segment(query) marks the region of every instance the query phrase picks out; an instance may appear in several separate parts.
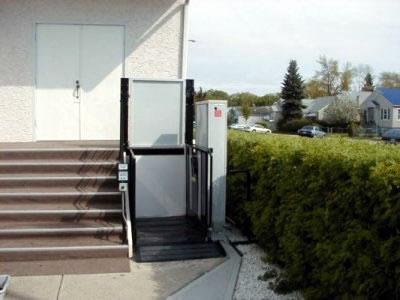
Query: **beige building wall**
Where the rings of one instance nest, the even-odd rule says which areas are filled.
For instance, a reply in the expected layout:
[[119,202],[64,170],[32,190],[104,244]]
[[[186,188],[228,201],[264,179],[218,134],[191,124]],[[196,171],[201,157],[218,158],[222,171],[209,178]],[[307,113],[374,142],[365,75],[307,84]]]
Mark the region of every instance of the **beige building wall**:
[[174,79],[182,77],[183,72],[184,0],[34,0],[0,0],[0,142],[35,141],[35,118],[34,114],[36,63],[36,44],[35,39],[36,23],[121,25],[125,25],[125,77]]

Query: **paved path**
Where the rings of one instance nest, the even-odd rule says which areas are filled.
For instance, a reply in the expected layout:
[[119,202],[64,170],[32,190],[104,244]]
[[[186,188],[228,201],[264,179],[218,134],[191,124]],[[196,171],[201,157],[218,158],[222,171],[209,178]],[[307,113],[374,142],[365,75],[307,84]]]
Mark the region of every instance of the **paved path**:
[[161,263],[148,263],[138,264],[132,261],[130,264],[130,272],[126,273],[71,275],[42,276],[20,277],[12,277],[5,299],[6,300],[93,300],[107,300],[112,299],[131,300],[138,299],[142,300],[153,299],[164,299],[196,278],[209,271],[223,262],[225,258],[219,258],[215,259],[209,259],[173,262]]

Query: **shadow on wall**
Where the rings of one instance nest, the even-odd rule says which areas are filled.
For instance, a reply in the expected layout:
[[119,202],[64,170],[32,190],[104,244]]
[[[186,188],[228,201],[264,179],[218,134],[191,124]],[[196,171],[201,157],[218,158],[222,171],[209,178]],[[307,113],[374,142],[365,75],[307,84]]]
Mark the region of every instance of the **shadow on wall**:
[[[176,35],[170,27],[179,22],[178,29],[182,22],[183,1],[171,0],[158,1],[154,0],[120,0],[116,1],[96,0],[53,1],[49,0],[37,1],[18,1],[6,0],[0,2],[0,57],[2,62],[0,66],[0,86],[34,86],[35,75],[35,31],[33,27],[35,23],[59,24],[106,25],[125,25],[125,77],[151,77],[151,72],[155,73],[157,77],[162,77],[162,72],[167,77],[179,77],[181,48],[177,49],[181,39],[182,32]],[[94,88],[109,74],[119,66],[120,61],[105,60],[101,73],[97,73],[86,88],[90,90]],[[98,40],[98,47],[107,47],[107,40]],[[51,82],[43,88],[65,88],[62,86],[51,86]],[[171,66],[169,73],[165,73],[166,64]]]

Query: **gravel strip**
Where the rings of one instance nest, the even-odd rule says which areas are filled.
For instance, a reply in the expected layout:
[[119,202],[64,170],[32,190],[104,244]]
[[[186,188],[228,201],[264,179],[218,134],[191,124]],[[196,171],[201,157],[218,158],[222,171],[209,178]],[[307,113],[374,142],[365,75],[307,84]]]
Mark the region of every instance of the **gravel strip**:
[[[236,245],[237,249],[243,253],[242,262],[238,278],[234,294],[234,300],[302,300],[303,298],[300,292],[295,292],[284,295],[279,295],[277,294],[269,288],[269,282],[273,282],[274,278],[267,281],[263,281],[259,279],[266,271],[272,270],[276,270],[278,274],[282,271],[276,266],[265,263],[261,260],[267,255],[257,244],[249,244],[247,245]],[[230,241],[244,241],[247,239],[239,233],[241,232],[233,227],[226,231],[226,235]]]

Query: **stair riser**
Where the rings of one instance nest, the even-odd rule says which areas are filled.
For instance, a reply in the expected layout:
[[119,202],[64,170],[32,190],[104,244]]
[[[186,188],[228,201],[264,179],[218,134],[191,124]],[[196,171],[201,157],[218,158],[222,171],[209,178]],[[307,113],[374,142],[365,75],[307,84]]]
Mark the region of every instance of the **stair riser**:
[[36,252],[38,251],[28,252],[22,253],[13,251],[5,252],[0,253],[0,261],[26,261],[49,260],[54,260],[82,258],[98,258],[121,257],[128,257],[128,249],[106,249],[104,250],[100,249],[98,250],[87,250],[67,251],[69,250],[61,251],[44,251]]
[[53,165],[49,164],[49,165],[44,164],[40,165],[25,165],[21,164],[13,165],[0,165],[0,174],[6,174],[10,175],[19,174],[41,174],[43,177],[43,174],[62,174],[66,176],[69,175],[88,175],[92,176],[101,175],[116,175],[116,163],[114,164],[107,164],[101,165],[97,164],[91,165],[87,164]]
[[36,160],[34,159],[43,160],[70,160],[91,161],[95,161],[118,160],[119,152],[114,150],[101,150],[97,151],[91,150],[82,150],[77,151],[67,150],[58,151],[54,150],[50,151],[34,151],[30,150],[18,151],[6,151],[2,150],[0,153],[0,161],[11,160]]
[[52,188],[59,187],[65,187],[88,188],[94,188],[98,187],[99,189],[110,188],[118,188],[118,183],[115,178],[105,179],[101,178],[91,179],[82,178],[72,179],[54,179],[49,176],[49,178],[43,179],[34,178],[18,179],[4,179],[0,178],[0,193],[1,191],[1,187],[10,188],[29,188],[34,187],[36,188],[41,187],[45,188],[48,187]]
[[0,245],[3,238],[7,239],[11,238],[18,242],[18,240],[36,239],[36,238],[52,240],[55,245],[58,236],[63,235],[64,237],[68,237],[73,238],[77,236],[82,237],[102,239],[108,239],[111,237],[115,239],[123,240],[124,238],[123,229],[108,229],[106,230],[99,230],[95,232],[91,232],[83,230],[79,232],[80,231],[76,231],[50,232],[41,232],[43,233],[38,232],[32,233],[34,232],[17,232],[9,233],[0,231]]
[[83,213],[67,214],[58,213],[56,214],[20,214],[16,215],[12,214],[0,214],[0,218],[2,221],[13,222],[17,223],[20,222],[36,222],[55,221],[68,223],[69,222],[79,223],[81,221],[91,219],[100,219],[99,221],[107,222],[109,220],[115,220],[115,218],[121,216],[122,219],[122,213],[99,213],[89,213],[81,214]]
[[27,195],[11,196],[10,195],[4,196],[0,195],[0,210],[36,209],[42,210],[61,209],[87,209],[91,208],[102,209],[119,209],[122,205],[121,195],[119,194],[103,195],[105,194],[91,195],[78,194],[76,195],[40,195],[40,194],[32,196]]

